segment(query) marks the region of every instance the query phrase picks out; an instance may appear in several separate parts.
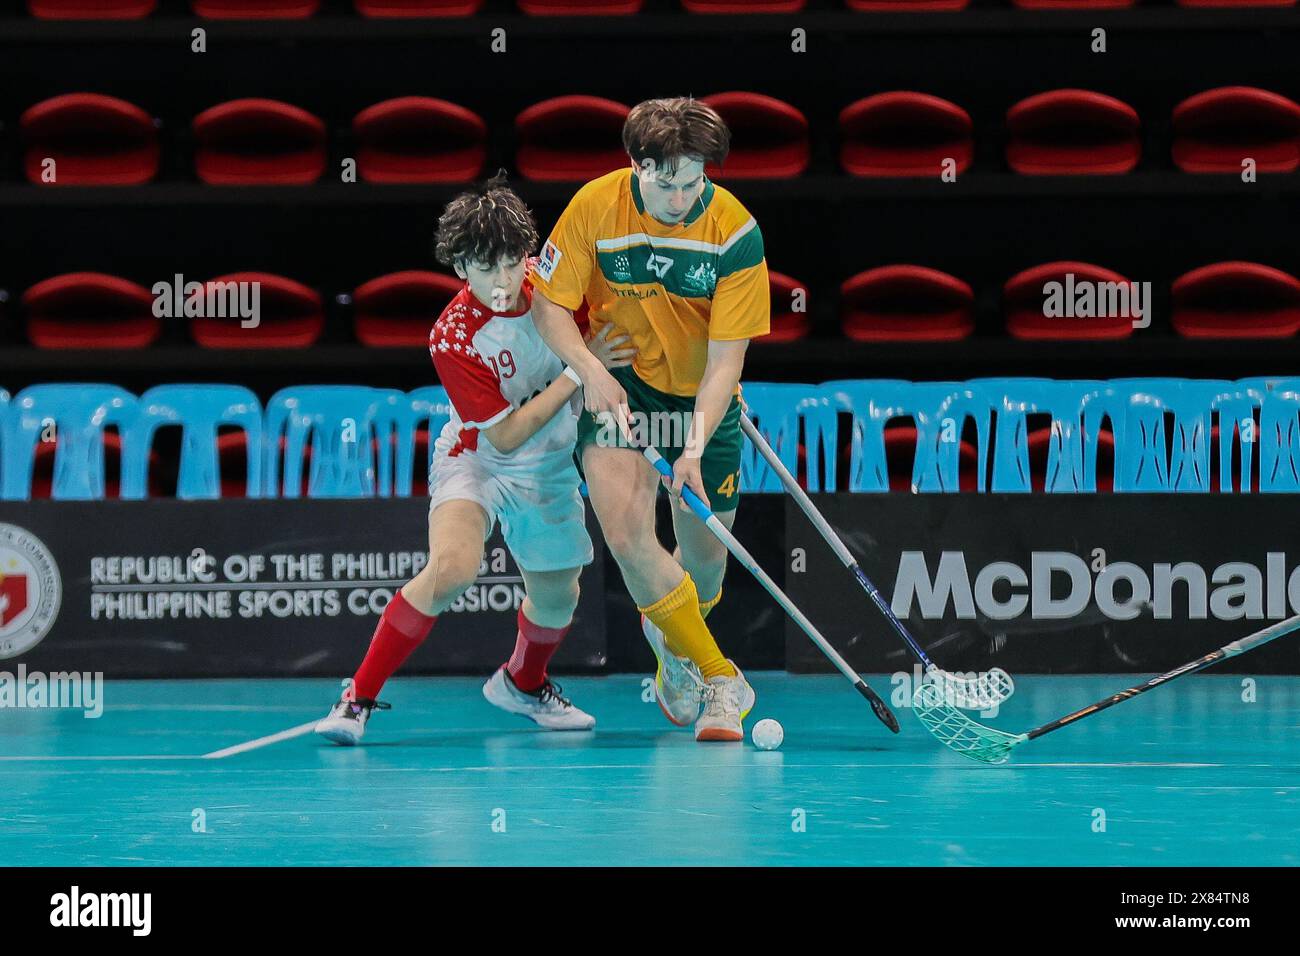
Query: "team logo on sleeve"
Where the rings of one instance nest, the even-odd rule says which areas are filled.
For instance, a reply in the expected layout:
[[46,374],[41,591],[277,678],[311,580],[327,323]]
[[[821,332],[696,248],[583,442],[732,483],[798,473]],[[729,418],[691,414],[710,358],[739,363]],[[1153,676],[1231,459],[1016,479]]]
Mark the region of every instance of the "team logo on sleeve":
[[563,254],[553,242],[548,239],[536,263],[536,273],[546,281],[550,281],[556,267],[561,259]]

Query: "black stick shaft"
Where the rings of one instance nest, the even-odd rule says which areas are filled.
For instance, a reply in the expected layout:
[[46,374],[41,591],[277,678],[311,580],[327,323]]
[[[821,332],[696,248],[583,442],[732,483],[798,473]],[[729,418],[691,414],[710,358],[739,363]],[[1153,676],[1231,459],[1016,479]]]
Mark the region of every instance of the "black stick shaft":
[[1134,686],[1026,733],[1027,739],[1035,739],[1097,712],[1108,708],[1182,676],[1200,671],[1228,658],[1233,657],[1294,631],[1300,627],[1300,615],[1296,615],[1223,647],[1206,655],[1138,685]]

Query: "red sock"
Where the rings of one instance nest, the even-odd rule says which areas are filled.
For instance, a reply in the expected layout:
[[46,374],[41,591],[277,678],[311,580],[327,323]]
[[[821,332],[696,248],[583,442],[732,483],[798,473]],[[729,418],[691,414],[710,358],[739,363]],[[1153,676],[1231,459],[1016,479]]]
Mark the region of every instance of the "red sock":
[[518,615],[518,633],[516,647],[506,667],[516,686],[522,691],[532,691],[541,687],[547,680],[546,667],[571,625],[559,628],[546,628],[533,623],[525,615],[521,606]]
[[422,614],[406,600],[399,590],[386,607],[377,626],[368,651],[353,680],[353,689],[357,698],[375,699],[383,685],[427,636],[438,617]]

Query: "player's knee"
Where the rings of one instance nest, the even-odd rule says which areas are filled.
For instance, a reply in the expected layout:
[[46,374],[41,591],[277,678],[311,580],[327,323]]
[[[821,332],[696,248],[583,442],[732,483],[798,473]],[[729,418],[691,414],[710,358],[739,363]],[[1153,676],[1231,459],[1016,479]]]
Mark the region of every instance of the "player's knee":
[[716,538],[711,537],[707,540],[703,540],[693,543],[690,553],[684,553],[683,558],[684,562],[721,569],[725,564],[728,553],[725,545]]
[[629,523],[612,523],[611,527],[603,528],[606,545],[620,564],[631,561],[635,561],[638,555],[644,555],[649,548],[661,547],[652,529],[642,528],[639,524]]
[[529,588],[528,597],[532,606],[547,617],[570,616],[576,608],[580,592],[578,580],[576,576],[570,580],[547,580],[543,583],[534,581],[535,586]]
[[557,614],[566,614],[571,616],[576,609],[580,594],[580,588],[576,579],[572,584],[557,591],[553,598],[552,611]]
[[444,548],[430,554],[429,562],[421,573],[426,576],[427,586],[436,602],[454,599],[470,587],[476,579],[478,571],[478,561],[476,557],[461,550]]

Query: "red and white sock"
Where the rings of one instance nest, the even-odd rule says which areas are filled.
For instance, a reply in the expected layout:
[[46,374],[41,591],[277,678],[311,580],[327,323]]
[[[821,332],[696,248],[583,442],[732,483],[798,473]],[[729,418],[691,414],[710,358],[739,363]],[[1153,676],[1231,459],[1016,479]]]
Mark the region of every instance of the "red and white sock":
[[527,692],[534,691],[543,686],[547,679],[546,667],[570,627],[546,628],[532,622],[525,616],[522,606],[518,614],[518,634],[515,650],[506,666],[507,671],[518,689]]
[[380,619],[365,658],[354,676],[352,688],[356,698],[375,699],[383,685],[425,639],[438,617],[423,614],[408,602],[399,590],[386,607]]

